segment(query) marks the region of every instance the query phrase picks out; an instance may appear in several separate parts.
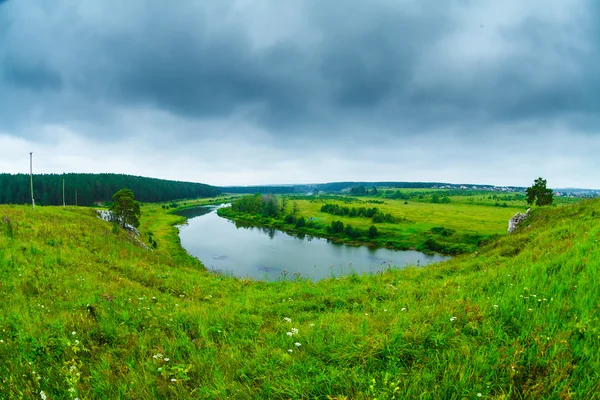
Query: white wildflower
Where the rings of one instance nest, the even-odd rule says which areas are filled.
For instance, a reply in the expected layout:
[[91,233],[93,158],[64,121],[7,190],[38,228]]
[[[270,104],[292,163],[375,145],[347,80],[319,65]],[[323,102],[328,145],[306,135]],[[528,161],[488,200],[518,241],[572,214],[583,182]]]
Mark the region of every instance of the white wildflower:
[[167,362],[171,359],[168,358],[164,358],[164,361]]
[[73,336],[77,334],[76,333],[74,330],[72,333]]
[[173,379],[172,377],[171,382],[176,382],[177,381],[174,377]]
[[406,311],[408,309],[404,307],[400,310],[402,311]]
[[288,352],[291,353],[294,351],[292,349],[288,349]]
[[288,332],[286,333],[288,336],[292,336],[294,334],[292,332]]
[[452,322],[456,320],[457,318],[458,317],[454,317],[454,316],[450,318],[450,322]]
[[498,308],[500,307],[497,305],[493,305],[493,307],[497,309]]
[[287,317],[285,317],[284,320],[286,322],[291,322],[291,318]]
[[301,345],[301,343],[297,342],[296,341],[295,346],[300,347]]
[[295,336],[299,332],[297,328],[291,328],[292,335],[293,333]]
[[44,391],[40,391],[40,396],[42,400],[46,400],[47,398],[47,397]]

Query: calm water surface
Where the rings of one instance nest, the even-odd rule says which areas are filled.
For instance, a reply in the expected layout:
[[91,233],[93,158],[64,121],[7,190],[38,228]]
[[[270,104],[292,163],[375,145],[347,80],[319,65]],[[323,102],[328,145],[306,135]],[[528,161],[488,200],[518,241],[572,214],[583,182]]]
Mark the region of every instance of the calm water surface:
[[282,278],[293,279],[297,276],[317,280],[327,277],[345,275],[353,272],[360,273],[375,273],[391,266],[400,268],[410,265],[425,265],[429,263],[442,261],[449,258],[441,255],[428,255],[415,251],[397,251],[386,249],[372,249],[364,246],[356,247],[332,243],[324,239],[306,237],[302,238],[289,235],[275,229],[247,226],[219,217],[216,212],[217,207],[209,206],[185,210],[176,213],[188,217],[188,223],[179,227],[182,246],[191,254],[199,259],[208,269],[227,274],[258,279],[276,280]]

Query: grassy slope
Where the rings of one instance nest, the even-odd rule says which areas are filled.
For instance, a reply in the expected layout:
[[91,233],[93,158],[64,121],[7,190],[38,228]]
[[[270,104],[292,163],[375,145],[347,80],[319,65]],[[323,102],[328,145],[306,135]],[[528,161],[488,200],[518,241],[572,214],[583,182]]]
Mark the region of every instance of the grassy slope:
[[[399,398],[477,398],[478,392],[485,398],[598,398],[600,370],[600,246],[600,201],[588,201],[572,206],[535,210],[529,226],[478,251],[428,268],[391,271],[375,276],[356,276],[317,282],[255,282],[215,276],[205,272],[179,249],[173,257],[168,250],[174,231],[165,227],[178,220],[159,209],[146,209],[142,228],[152,226],[160,251],[150,252],[137,247],[123,232],[116,235],[88,209],[38,207],[35,212],[21,206],[0,206],[0,360],[0,398],[38,398],[41,390],[50,398],[274,398],[373,398],[390,398],[395,389]],[[298,335],[286,335],[296,327]]]

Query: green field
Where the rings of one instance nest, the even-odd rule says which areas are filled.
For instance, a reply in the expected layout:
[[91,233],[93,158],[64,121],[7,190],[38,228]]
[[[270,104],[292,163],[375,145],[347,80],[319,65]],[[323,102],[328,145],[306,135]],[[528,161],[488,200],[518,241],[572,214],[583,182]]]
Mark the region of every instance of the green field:
[[[178,246],[173,224],[181,220],[159,206],[143,206],[141,232],[145,241],[151,229],[158,246],[154,252],[143,248],[123,232],[96,218],[89,208],[0,206],[0,382],[0,399],[40,398],[63,399],[329,398],[516,399],[596,399],[600,390],[600,200],[565,206],[536,209],[518,233],[498,238],[474,253],[456,257],[446,263],[367,276],[355,275],[316,282],[304,281],[258,282],[208,274]],[[477,216],[468,225],[479,224]]]
[[[271,226],[293,233],[305,233],[313,236],[330,238],[341,243],[373,245],[403,250],[414,249],[421,251],[454,254],[473,252],[484,242],[498,235],[506,233],[509,219],[518,212],[524,212],[528,207],[524,199],[510,200],[515,194],[497,194],[493,192],[473,191],[474,195],[456,195],[454,191],[442,190],[404,189],[397,191],[412,197],[408,199],[391,199],[379,197],[352,197],[343,195],[303,196],[288,196],[279,198],[283,205],[283,210],[277,218],[265,218],[260,215],[251,215],[224,210],[219,210],[220,215],[230,218],[246,220],[261,225]],[[380,212],[391,215],[398,220],[394,223],[374,223],[371,218],[342,216],[320,211],[324,204],[336,204],[342,207],[377,207]],[[342,234],[332,234],[326,230],[334,220],[366,232],[373,224],[380,234],[376,238],[360,237],[352,237]],[[292,215],[296,218],[304,217],[308,222],[305,227],[299,228],[292,223],[285,224],[284,220],[286,215]],[[431,203],[432,195],[448,198],[448,203]]]

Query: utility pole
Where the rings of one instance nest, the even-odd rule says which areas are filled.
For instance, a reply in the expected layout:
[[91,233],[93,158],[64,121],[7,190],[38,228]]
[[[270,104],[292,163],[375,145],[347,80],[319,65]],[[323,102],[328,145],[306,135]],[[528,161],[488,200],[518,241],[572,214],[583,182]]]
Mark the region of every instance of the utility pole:
[[62,190],[63,198],[63,207],[65,207],[65,180],[63,177],[63,192]]
[[30,152],[30,184],[31,194],[32,206],[35,211],[35,205],[33,188],[32,171],[32,152]]

